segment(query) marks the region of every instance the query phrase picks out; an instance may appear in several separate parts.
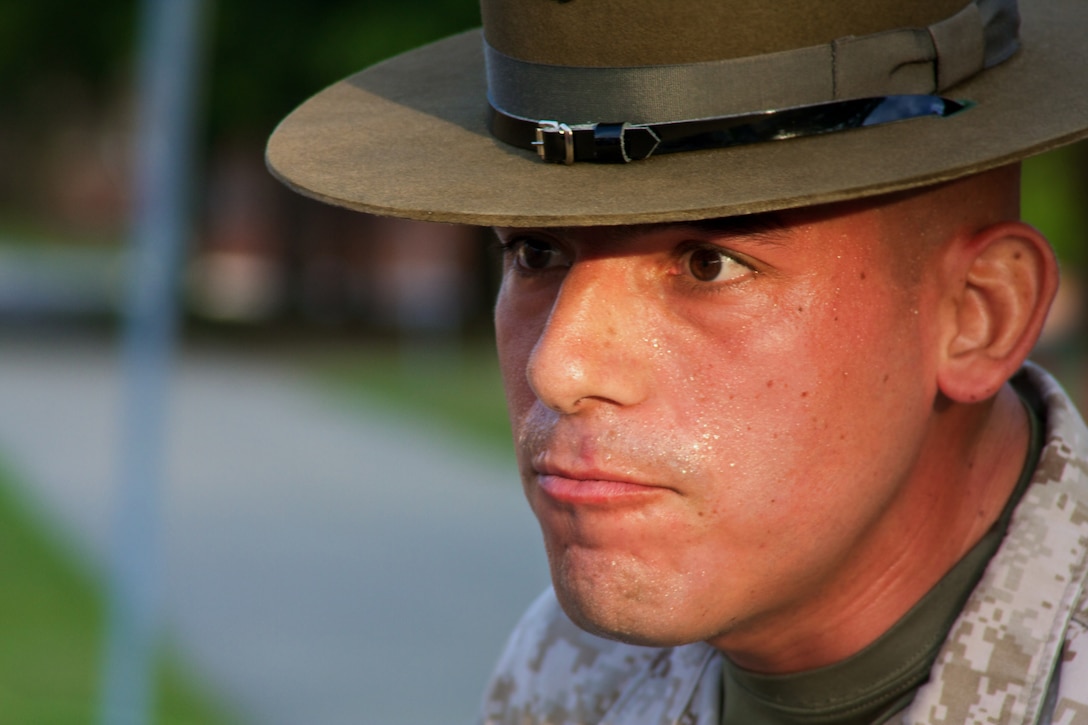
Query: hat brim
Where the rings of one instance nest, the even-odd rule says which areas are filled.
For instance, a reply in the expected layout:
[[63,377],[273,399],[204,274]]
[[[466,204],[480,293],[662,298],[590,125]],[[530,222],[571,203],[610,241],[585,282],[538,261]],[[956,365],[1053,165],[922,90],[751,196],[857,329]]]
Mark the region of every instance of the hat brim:
[[542,162],[534,153],[513,148],[493,138],[487,129],[485,80],[480,31],[470,31],[398,56],[341,81],[312,97],[281,122],[268,143],[266,159],[271,172],[298,192],[324,202],[374,214],[433,221],[502,226],[576,226],[692,220],[819,204],[938,183],[1004,165],[1088,136],[1088,3],[1083,0],[1021,0],[1021,50],[1008,61],[952,89],[946,95],[975,102],[973,109],[945,118],[929,117],[864,129],[726,149],[679,153],[618,166],[587,163],[565,166]]

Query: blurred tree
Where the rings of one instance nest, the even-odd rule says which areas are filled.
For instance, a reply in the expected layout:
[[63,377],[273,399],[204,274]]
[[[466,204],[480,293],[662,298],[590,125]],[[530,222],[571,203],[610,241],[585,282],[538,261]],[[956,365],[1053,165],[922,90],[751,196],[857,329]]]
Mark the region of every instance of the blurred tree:
[[[263,167],[263,147],[275,124],[310,95],[344,77],[385,58],[436,39],[479,25],[478,0],[400,0],[396,3],[373,0],[326,0],[320,4],[289,0],[214,0],[206,85],[207,144],[213,159],[207,171],[205,233],[201,242],[204,277],[200,285],[207,302],[216,297],[214,281],[222,273],[249,276],[270,300],[263,308],[273,317],[340,323],[360,317],[357,305],[370,306],[369,299],[356,299],[359,290],[371,288],[367,275],[374,262],[361,252],[372,247],[358,243],[371,237],[368,219],[307,200],[275,182]],[[224,277],[218,288],[235,292],[241,289],[240,279]]]
[[1029,159],[1023,164],[1023,217],[1046,234],[1064,265],[1083,271],[1088,261],[1088,143],[1083,142]]
[[57,139],[80,122],[86,126],[101,114],[107,98],[115,95],[119,77],[129,73],[136,4],[130,0],[104,0],[94,3],[75,3],[62,0],[41,0],[37,2],[0,2],[0,87],[5,95],[0,106],[0,205],[24,218],[46,206],[42,201],[43,189],[49,184],[50,169],[63,144],[87,146],[83,139],[75,140],[71,134],[58,143]]
[[[214,134],[264,132],[301,99],[342,76],[401,51],[479,24],[477,0],[399,0],[393,3],[376,0],[325,0],[319,4],[296,0],[213,0],[209,40],[208,111]],[[116,92],[118,83],[129,77],[137,2],[133,0],[99,0],[93,3],[77,3],[66,0],[40,0],[36,2],[0,2],[0,84],[5,94],[5,116],[27,108],[27,103],[55,78],[77,79],[85,91],[94,95]]]
[[216,4],[209,95],[210,130],[213,141],[232,136],[254,136],[264,139],[278,121],[306,97],[346,75],[402,51],[480,24],[477,0],[400,0],[393,2],[374,0],[326,0],[318,4],[293,0],[221,0]]
[[34,2],[0,2],[0,87],[4,88],[5,100],[2,108],[9,113],[24,108],[27,101],[39,91],[43,82],[60,77],[77,77],[90,89],[102,91],[112,86],[120,71],[128,72],[133,43],[136,3],[132,0],[99,0],[93,3],[80,3],[67,0],[38,0]]
[[[477,0],[325,0],[319,4],[295,0],[211,0],[206,51],[205,110],[208,147],[213,148],[226,139],[248,139],[261,144],[278,120],[315,90],[369,64],[412,47],[479,24]],[[0,3],[0,84],[5,96],[0,108],[0,206],[27,202],[26,175],[29,167],[32,177],[46,138],[55,135],[58,126],[78,121],[89,127],[116,111],[118,100],[126,96],[131,75],[137,0],[111,0],[81,3],[66,0]]]

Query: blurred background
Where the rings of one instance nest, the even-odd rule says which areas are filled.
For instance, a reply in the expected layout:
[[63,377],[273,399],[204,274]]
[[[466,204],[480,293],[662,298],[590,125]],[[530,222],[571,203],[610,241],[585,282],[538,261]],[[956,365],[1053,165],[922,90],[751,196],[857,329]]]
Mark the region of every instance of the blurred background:
[[[287,191],[264,170],[263,145],[277,121],[317,88],[398,52],[479,24],[475,0],[323,0],[205,0],[199,25],[191,179],[178,292],[180,322],[170,366],[160,501],[144,532],[156,551],[153,581],[158,640],[150,721],[162,723],[440,724],[472,721],[481,689],[508,629],[547,579],[536,527],[520,499],[493,352],[489,318],[498,267],[487,233],[475,229],[379,219],[318,204]],[[133,0],[87,2],[0,2],[0,498],[0,720],[22,723],[100,722],[109,602],[110,547],[123,455],[125,307],[132,246],[142,4]],[[1088,261],[1088,146],[1083,143],[1025,164],[1025,216],[1050,236],[1063,262],[1063,289],[1037,353],[1085,406],[1086,303],[1082,283]]]
[[[443,724],[473,722],[484,685],[507,632],[547,579],[538,531],[523,501],[513,463],[490,331],[496,260],[477,229],[389,222],[320,205],[287,191],[264,170],[263,145],[276,122],[309,95],[340,77],[402,50],[479,24],[474,0],[402,0],[398,2],[204,1],[197,36],[191,182],[187,186],[188,222],[177,288],[180,320],[169,368],[161,467],[134,534],[125,486],[133,439],[129,348],[133,259],[142,240],[133,220],[145,180],[135,178],[148,5],[132,0],[46,2],[0,3],[0,378],[0,719],[14,723]],[[116,530],[128,528],[128,549],[150,549],[137,583],[151,598],[159,633],[150,706],[130,690],[130,710],[104,704],[116,628]]]

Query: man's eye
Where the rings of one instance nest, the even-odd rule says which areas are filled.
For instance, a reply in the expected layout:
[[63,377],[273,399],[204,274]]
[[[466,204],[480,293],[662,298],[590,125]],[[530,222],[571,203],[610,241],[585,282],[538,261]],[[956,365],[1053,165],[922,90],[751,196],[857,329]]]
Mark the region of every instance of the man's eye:
[[685,271],[697,280],[703,282],[721,282],[739,278],[751,272],[750,268],[739,262],[724,252],[710,247],[702,247],[691,250],[684,259]]
[[561,251],[549,242],[537,239],[527,238],[513,240],[508,246],[508,251],[513,257],[514,262],[519,269],[536,271],[566,265],[566,261]]

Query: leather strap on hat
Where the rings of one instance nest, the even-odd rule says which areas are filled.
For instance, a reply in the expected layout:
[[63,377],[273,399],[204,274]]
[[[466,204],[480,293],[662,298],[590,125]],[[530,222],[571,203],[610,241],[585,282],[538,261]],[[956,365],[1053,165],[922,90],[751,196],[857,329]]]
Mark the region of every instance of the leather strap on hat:
[[704,149],[720,148],[834,132],[926,116],[947,116],[965,109],[969,104],[932,95],[896,95],[890,96],[848,100],[745,115],[652,124],[608,123],[570,125],[548,120],[521,119],[492,109],[489,121],[492,135],[508,144],[536,152],[545,161],[569,164],[576,162],[621,163],[645,159],[652,155]]

